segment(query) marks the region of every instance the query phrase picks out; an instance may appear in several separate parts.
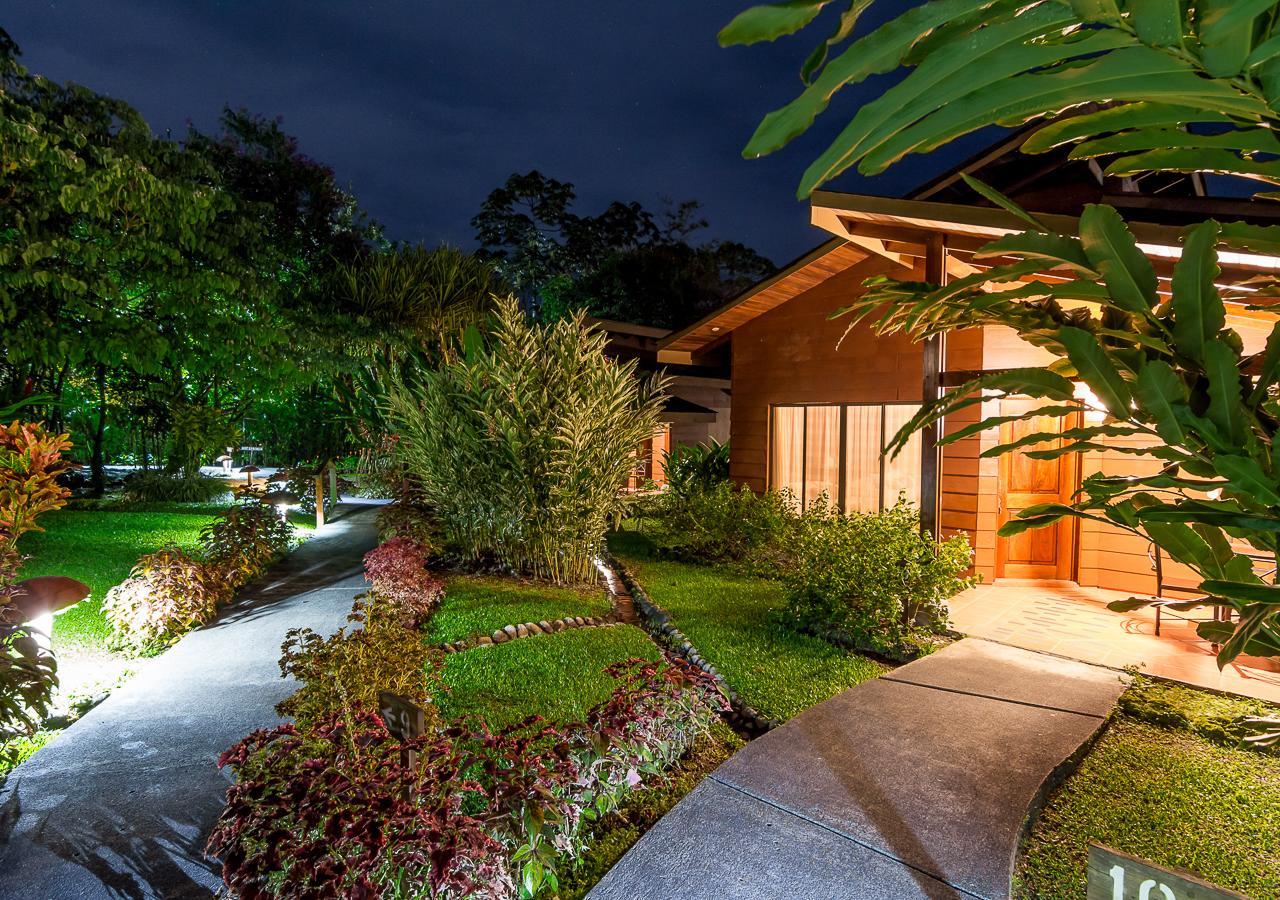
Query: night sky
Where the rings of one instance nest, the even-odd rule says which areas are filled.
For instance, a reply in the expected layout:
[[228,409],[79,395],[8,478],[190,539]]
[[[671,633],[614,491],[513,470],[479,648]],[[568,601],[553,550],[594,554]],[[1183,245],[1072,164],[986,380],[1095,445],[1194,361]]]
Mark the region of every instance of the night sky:
[[[132,103],[159,133],[183,134],[187,120],[209,130],[226,103],[281,119],[307,154],[330,165],[392,239],[473,246],[472,218],[486,194],[514,172],[533,169],[577,185],[580,213],[595,213],[612,199],[636,200],[656,210],[664,198],[701,200],[715,237],[745,241],[781,264],[822,240],[793,194],[800,175],[863,100],[884,88],[882,81],[845,94],[809,135],[772,157],[747,162],[739,152],[763,114],[792,98],[799,91],[798,65],[826,32],[814,29],[775,44],[720,50],[714,35],[748,0],[561,0],[385,0],[376,3],[170,0],[12,0],[0,21],[22,48],[27,68],[58,80],[73,80]],[[880,178],[845,177],[835,188],[897,196],[982,145],[970,139],[929,157],[914,157]],[[879,0],[878,19],[894,12],[892,0]]]

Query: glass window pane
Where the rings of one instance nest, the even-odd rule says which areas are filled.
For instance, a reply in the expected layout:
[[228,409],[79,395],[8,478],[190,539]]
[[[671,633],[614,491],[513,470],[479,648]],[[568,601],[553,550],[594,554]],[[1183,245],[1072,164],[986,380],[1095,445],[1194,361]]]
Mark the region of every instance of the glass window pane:
[[840,406],[809,406],[806,412],[805,485],[804,502],[807,507],[825,492],[830,504],[839,504],[840,432]]
[[[896,458],[885,457],[883,501],[885,509],[896,503],[900,493],[905,492],[908,500],[919,506],[921,489],[921,433],[916,431]],[[884,442],[890,441],[897,432],[919,409],[918,405],[898,404],[885,407],[885,419]]]
[[881,426],[882,406],[851,406],[847,408],[845,465],[846,491],[845,513],[878,511],[880,496],[880,453],[882,445]]
[[804,444],[804,410],[800,407],[774,407],[772,417],[769,487],[775,491],[790,490],[798,500],[801,496]]

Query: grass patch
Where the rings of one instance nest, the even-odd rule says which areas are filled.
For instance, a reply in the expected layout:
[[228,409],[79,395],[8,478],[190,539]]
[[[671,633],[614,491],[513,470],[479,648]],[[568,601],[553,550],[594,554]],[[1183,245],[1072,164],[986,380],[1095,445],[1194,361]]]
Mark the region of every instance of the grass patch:
[[699,739],[677,767],[665,773],[626,798],[617,810],[607,815],[594,825],[589,850],[572,869],[561,875],[560,900],[576,900],[585,896],[647,830],[697,786],[699,782],[741,747],[744,742],[725,724],[717,721],[709,734]]
[[572,589],[499,577],[455,576],[447,580],[444,600],[429,622],[429,637],[433,644],[457,640],[478,632],[489,633],[506,625],[552,620],[568,616],[590,617],[607,615],[610,611],[610,605],[603,589]]
[[26,558],[20,576],[60,575],[78,579],[91,587],[90,597],[55,618],[54,647],[72,645],[103,647],[111,630],[100,609],[107,591],[126,578],[139,557],[170,543],[188,549],[196,546],[199,532],[224,506],[173,504],[162,510],[156,504],[148,511],[59,510],[41,517],[39,523],[46,531],[28,533],[19,540],[19,550]]
[[537,714],[553,723],[581,722],[590,708],[608,698],[616,682],[601,671],[608,665],[632,658],[660,659],[660,652],[644,632],[633,626],[623,625],[602,628],[575,629],[550,635],[528,637],[447,655],[443,675],[449,689],[439,702],[446,721],[472,713],[480,716],[495,729]]
[[883,673],[887,667],[865,657],[840,649],[825,641],[789,630],[774,620],[774,612],[784,606],[783,587],[776,581],[734,572],[727,568],[654,558],[654,544],[642,534],[624,530],[610,535],[610,548],[632,572],[653,601],[668,611],[676,624],[746,703],[768,717],[784,720],[852,686]]
[[[1165,867],[1186,869],[1215,884],[1256,897],[1280,897],[1280,801],[1280,761],[1271,756],[1220,746],[1187,731],[1163,728],[1121,714],[1078,769],[1053,796],[1034,827],[1017,867],[1014,895],[1022,899],[1084,896],[1088,842],[1098,842]],[[1210,705],[1220,698],[1200,694]]]

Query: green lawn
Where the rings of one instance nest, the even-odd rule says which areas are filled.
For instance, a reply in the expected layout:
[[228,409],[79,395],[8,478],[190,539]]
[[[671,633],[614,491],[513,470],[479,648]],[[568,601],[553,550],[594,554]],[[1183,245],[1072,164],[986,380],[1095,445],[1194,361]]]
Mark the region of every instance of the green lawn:
[[867,658],[840,649],[823,640],[791,631],[774,621],[773,613],[783,605],[782,585],[772,580],[737,573],[725,568],[653,558],[654,543],[638,532],[622,531],[610,535],[610,547],[655,602],[665,609],[703,656],[710,661],[745,702],[768,717],[784,720],[854,685],[883,673],[887,667]]
[[[1218,745],[1181,727],[1162,727],[1124,713],[1116,719],[1079,768],[1052,797],[1033,830],[1017,867],[1016,895],[1022,899],[1083,896],[1088,842],[1097,842],[1163,866],[1188,870],[1216,884],[1260,898],[1280,895],[1280,757]],[[1167,704],[1191,713],[1189,694],[1198,694],[1203,712],[1221,713],[1224,704],[1249,709],[1253,704],[1175,688]],[[1198,716],[1188,716],[1193,726]]]
[[570,616],[590,617],[607,615],[611,609],[603,588],[579,590],[498,577],[454,576],[447,580],[444,601],[429,622],[429,639],[435,643],[454,641],[478,632],[488,633],[507,625],[549,620]]
[[39,523],[46,531],[29,533],[20,538],[19,549],[27,558],[21,571],[21,576],[56,575],[68,576],[86,583],[92,591],[88,598],[55,618],[54,642],[59,645],[103,646],[111,629],[101,613],[101,603],[108,590],[125,579],[139,557],[170,543],[189,548],[195,546],[199,531],[222,507],[203,504],[184,507],[175,504],[162,511],[153,506],[147,511],[59,510],[41,517]]
[[575,629],[550,635],[533,636],[447,655],[443,677],[449,689],[439,704],[446,720],[477,713],[494,729],[537,714],[554,723],[581,722],[588,710],[609,696],[616,682],[601,671],[608,665],[632,658],[660,659],[659,650],[644,632],[634,626],[622,625],[612,627]]

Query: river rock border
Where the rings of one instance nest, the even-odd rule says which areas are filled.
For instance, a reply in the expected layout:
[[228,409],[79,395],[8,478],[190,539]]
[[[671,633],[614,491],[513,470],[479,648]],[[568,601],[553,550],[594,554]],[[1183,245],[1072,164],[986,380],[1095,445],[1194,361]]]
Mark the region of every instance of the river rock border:
[[750,737],[756,737],[782,724],[767,717],[744,702],[738,694],[730,688],[723,677],[699,652],[686,635],[675,626],[669,614],[651,598],[623,565],[609,554],[601,554],[601,564],[617,581],[611,581],[611,592],[622,593],[616,586],[621,585],[632,602],[641,625],[659,645],[710,675],[718,684],[729,700],[730,708],[724,715],[726,722],[736,730]]
[[490,646],[503,643],[520,638],[546,634],[551,634],[579,628],[609,627],[620,623],[610,617],[583,617],[579,616],[551,620],[507,625],[488,634],[476,634],[451,642],[442,643],[439,648],[448,653],[459,652],[482,646]]

